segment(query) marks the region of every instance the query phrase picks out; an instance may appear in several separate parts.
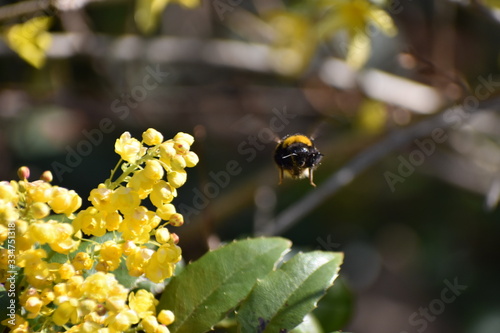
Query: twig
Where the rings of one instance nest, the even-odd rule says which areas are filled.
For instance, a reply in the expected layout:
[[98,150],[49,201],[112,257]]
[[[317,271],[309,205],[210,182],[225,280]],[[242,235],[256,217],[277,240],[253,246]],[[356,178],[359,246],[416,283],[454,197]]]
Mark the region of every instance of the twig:
[[29,14],[33,14],[39,12],[44,12],[49,11],[50,4],[50,0],[34,0],[30,1],[23,1],[3,6],[0,7],[0,21],[2,20],[11,19],[16,17],[20,17]]
[[447,121],[443,116],[446,111],[462,109],[465,114],[490,111],[500,108],[500,97],[497,97],[481,102],[477,108],[468,112],[461,106],[454,106],[430,118],[424,120],[410,127],[393,132],[387,137],[359,154],[309,194],[282,212],[273,220],[267,224],[268,228],[264,230],[264,234],[269,235],[278,235],[283,233],[294,225],[310,212],[345,185],[349,184],[356,176],[389,153],[409,143],[414,139],[429,135],[435,128],[447,128],[453,126],[455,123]]

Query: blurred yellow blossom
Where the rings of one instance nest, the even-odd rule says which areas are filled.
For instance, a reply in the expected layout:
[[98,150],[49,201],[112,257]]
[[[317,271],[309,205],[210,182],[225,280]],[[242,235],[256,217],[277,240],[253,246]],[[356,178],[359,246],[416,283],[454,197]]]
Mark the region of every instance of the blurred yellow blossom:
[[369,58],[371,50],[371,38],[373,33],[369,26],[371,24],[387,36],[392,37],[397,34],[397,30],[390,15],[378,7],[367,0],[323,0],[319,2],[321,8],[327,9],[317,25],[317,30],[320,38],[327,38],[336,33],[343,31],[347,33],[346,61],[355,68],[359,68],[363,66]]
[[200,0],[138,0],[136,4],[135,15],[134,15],[136,23],[140,30],[144,33],[150,33],[157,26],[159,18],[161,14],[165,8],[169,3],[178,3],[188,8],[194,8],[200,4]]
[[313,29],[310,19],[303,15],[286,11],[273,11],[266,14],[263,18],[273,30],[274,34],[271,42],[273,47],[272,58],[272,63],[276,71],[285,75],[297,75],[303,72],[307,67],[315,51],[317,44],[317,39]]
[[14,25],[6,32],[6,39],[9,46],[31,65],[37,68],[41,68],[45,64],[46,53],[51,43],[51,34],[48,32],[52,19],[46,16],[38,16],[19,24]]

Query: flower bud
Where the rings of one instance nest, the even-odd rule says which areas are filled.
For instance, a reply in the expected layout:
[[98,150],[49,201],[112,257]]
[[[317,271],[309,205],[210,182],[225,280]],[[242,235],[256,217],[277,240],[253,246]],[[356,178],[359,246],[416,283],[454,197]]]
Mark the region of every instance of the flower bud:
[[143,140],[145,144],[152,146],[160,144],[163,140],[163,135],[159,132],[152,128],[148,128],[142,135]]
[[184,224],[184,220],[182,215],[179,213],[175,213],[170,217],[169,222],[170,224],[175,227],[181,226]]
[[185,170],[181,169],[176,171],[172,171],[167,174],[167,179],[171,186],[175,188],[179,188],[180,187],[186,182],[187,178],[187,174]]
[[199,161],[197,154],[191,151],[190,151],[183,156],[187,167],[194,167]]
[[170,234],[167,228],[160,228],[156,230],[155,236],[157,241],[162,244],[168,242],[170,239]]
[[48,171],[44,171],[40,177],[40,180],[42,180],[49,183],[53,180],[53,176],[51,172],[52,171],[46,170]]
[[30,169],[28,167],[24,166],[23,166],[18,169],[17,173],[20,180],[27,180],[29,178],[30,174]]
[[161,310],[159,314],[158,315],[158,320],[161,324],[168,325],[169,325],[174,322],[175,318],[175,316],[173,312],[169,310]]
[[174,244],[178,244],[180,239],[179,240],[179,236],[175,233],[172,233],[170,234],[171,238],[172,239]]
[[192,135],[182,132],[178,132],[174,137],[174,141],[181,140],[185,141],[190,147],[192,145],[194,141],[194,137]]

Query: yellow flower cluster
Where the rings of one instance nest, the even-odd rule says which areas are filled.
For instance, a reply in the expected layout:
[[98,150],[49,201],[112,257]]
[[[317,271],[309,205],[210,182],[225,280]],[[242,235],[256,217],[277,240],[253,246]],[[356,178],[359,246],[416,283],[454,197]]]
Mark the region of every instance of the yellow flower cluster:
[[[171,140],[164,141],[162,134],[153,129],[147,129],[139,141],[126,132],[116,141],[115,150],[121,158],[110,178],[91,191],[89,198],[91,207],[77,212],[83,201],[74,191],[51,185],[52,175],[45,171],[40,180],[29,182],[29,168],[19,168],[20,181],[0,182],[0,245],[0,283],[4,283],[9,296],[18,299],[12,303],[23,307],[12,312],[2,323],[10,327],[12,332],[66,331],[71,332],[106,332],[143,331],[150,333],[170,332],[166,326],[173,322],[174,314],[166,309],[156,313],[157,301],[153,294],[143,289],[131,292],[119,283],[111,272],[125,268],[132,277],[144,276],[156,283],[172,276],[175,265],[181,258],[178,236],[167,229],[165,225],[178,226],[183,225],[183,218],[171,203],[186,180],[186,168],[197,164],[198,156],[189,150],[194,140],[190,134],[179,133]],[[50,260],[56,252],[65,256],[67,260]],[[150,211],[143,202],[147,198],[156,209]],[[103,236],[109,232],[105,241],[84,236]],[[118,169],[123,172],[114,179]]]

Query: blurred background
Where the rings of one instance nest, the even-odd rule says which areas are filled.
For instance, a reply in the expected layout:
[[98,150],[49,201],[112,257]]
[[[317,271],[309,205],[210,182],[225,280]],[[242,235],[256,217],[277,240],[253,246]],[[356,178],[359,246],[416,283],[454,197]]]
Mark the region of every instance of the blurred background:
[[[28,165],[35,179],[45,170],[52,170],[55,184],[78,191],[86,206],[89,191],[105,179],[118,160],[113,142],[127,130],[137,137],[151,126],[169,138],[181,130],[195,135],[193,150],[200,156],[200,165],[188,171],[188,181],[174,202],[187,221],[177,230],[186,260],[193,260],[220,243],[254,235],[279,235],[291,239],[298,250],[344,251],[346,257],[339,278],[316,312],[326,331],[386,333],[441,332],[500,333],[500,247],[500,214],[496,204],[500,193],[500,52],[500,2],[493,0],[389,1],[345,0],[305,1],[251,0],[135,0],[30,0],[0,2],[1,39],[0,51],[0,180],[15,179],[18,166]],[[315,174],[316,189],[306,180],[286,180],[278,186],[278,172],[272,157],[278,139],[293,132],[312,136],[324,157]]]

